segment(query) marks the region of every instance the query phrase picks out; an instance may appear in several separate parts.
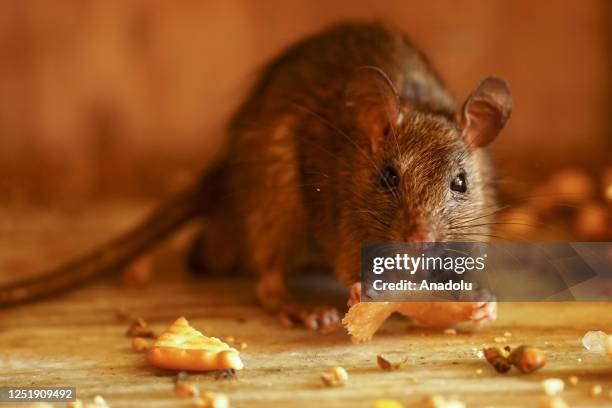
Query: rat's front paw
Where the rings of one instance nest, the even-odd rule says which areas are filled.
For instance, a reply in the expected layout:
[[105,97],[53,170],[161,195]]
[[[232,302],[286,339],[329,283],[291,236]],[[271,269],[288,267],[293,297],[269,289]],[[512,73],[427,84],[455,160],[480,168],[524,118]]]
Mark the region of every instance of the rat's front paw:
[[327,328],[338,323],[340,319],[337,309],[332,307],[324,307],[310,308],[299,305],[287,305],[278,315],[278,319],[284,326],[289,327],[296,325],[300,325],[310,330],[318,330]]
[[472,308],[471,314],[469,315],[469,319],[477,328],[481,328],[494,321],[497,317],[497,302],[474,302],[476,303],[469,303]]
[[350,295],[347,304],[350,307],[358,303],[360,303],[361,300],[362,288],[361,282],[355,282],[349,287],[349,291]]

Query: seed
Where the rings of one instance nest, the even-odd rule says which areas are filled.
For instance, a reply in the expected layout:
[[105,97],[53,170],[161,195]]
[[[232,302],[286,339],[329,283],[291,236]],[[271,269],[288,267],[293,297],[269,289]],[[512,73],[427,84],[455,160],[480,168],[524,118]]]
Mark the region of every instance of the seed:
[[597,384],[590,389],[590,395],[594,397],[600,396],[601,395],[603,390],[601,385]]
[[347,371],[343,368],[338,366],[328,368],[325,372],[321,374],[321,379],[325,385],[329,387],[333,387],[344,386],[348,381],[348,375]]
[[187,382],[176,382],[174,386],[174,394],[181,398],[186,398],[197,397],[199,393],[198,389],[192,384]]
[[132,347],[133,351],[138,352],[138,353],[143,352],[147,350],[149,345],[148,341],[145,338],[141,337],[136,337],[132,338]]
[[544,366],[546,362],[546,357],[543,351],[534,347],[524,346],[520,346],[511,352],[508,360],[520,370],[524,374],[533,372]]
[[563,380],[556,378],[551,378],[544,380],[541,384],[543,389],[548,396],[553,396],[560,393],[564,390],[564,384]]
[[229,400],[227,396],[222,393],[206,392],[201,397],[197,399],[195,405],[200,408],[229,408]]
[[506,353],[498,348],[491,347],[483,350],[484,355],[486,359],[497,371],[501,373],[505,373],[510,370],[511,366],[510,362],[506,356]]
[[406,361],[405,359],[404,361],[397,363],[393,363],[381,355],[377,355],[377,363],[380,369],[384,371],[392,371],[401,368],[405,365]]

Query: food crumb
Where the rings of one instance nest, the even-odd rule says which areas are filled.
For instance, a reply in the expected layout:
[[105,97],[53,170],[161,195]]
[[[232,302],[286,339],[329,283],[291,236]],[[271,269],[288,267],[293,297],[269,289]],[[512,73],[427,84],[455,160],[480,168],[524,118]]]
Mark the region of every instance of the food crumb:
[[221,393],[209,392],[205,392],[201,397],[196,399],[195,406],[199,408],[229,408],[229,399],[225,394]]
[[383,356],[379,354],[376,358],[377,358],[377,363],[379,368],[384,371],[392,371],[401,368],[405,365],[406,361],[405,359],[404,361],[397,363],[393,363]]
[[579,382],[579,378],[577,376],[573,375],[571,376],[569,376],[568,379],[569,384],[573,385],[577,385]]
[[138,337],[151,338],[155,337],[153,331],[142,317],[139,317],[131,324],[126,333],[127,336],[132,337]]
[[449,335],[456,335],[457,333],[456,329],[452,328],[448,328],[444,330],[444,334]]
[[544,391],[548,396],[553,396],[561,393],[564,389],[565,384],[564,384],[563,380],[556,378],[551,378],[544,380],[541,384]]
[[429,408],[465,408],[465,404],[461,401],[456,399],[447,399],[440,395],[432,395],[427,397],[425,401],[425,405]]
[[132,350],[138,353],[144,352],[148,349],[149,345],[148,341],[145,338],[141,337],[133,337],[132,340],[131,344],[132,346]]
[[69,402],[67,404],[67,408],[82,408],[83,406],[83,404],[81,400],[77,399],[75,401]]
[[483,373],[483,370],[479,368],[479,369],[474,370],[477,372],[475,373],[479,375]]
[[180,398],[185,398],[198,397],[199,393],[198,389],[192,384],[188,382],[175,382],[174,389],[174,394]]
[[496,343],[503,343],[507,342],[507,338],[505,337],[495,337],[494,340]]
[[594,397],[600,396],[601,395],[603,390],[601,385],[597,384],[591,387],[589,394]]
[[242,350],[246,349],[248,346],[249,345],[245,342],[241,342],[239,348]]
[[325,385],[329,387],[333,387],[344,386],[348,381],[348,374],[345,368],[338,366],[328,368],[325,372],[321,374],[321,379]]
[[507,331],[505,332],[504,333],[504,337],[512,337],[512,333]]
[[539,404],[539,408],[568,408],[567,404],[561,397],[557,396],[556,397],[550,398],[544,400]]
[[374,408],[403,408],[403,405],[399,402],[395,400],[387,399],[379,399],[381,400],[376,400],[374,403]]

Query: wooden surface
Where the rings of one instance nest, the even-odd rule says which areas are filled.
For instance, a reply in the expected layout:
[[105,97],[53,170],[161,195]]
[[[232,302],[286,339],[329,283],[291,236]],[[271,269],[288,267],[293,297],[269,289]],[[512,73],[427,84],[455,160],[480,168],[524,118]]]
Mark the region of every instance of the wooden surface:
[[[234,379],[217,379],[214,373],[193,375],[192,380],[204,391],[220,391],[228,394],[233,407],[371,407],[374,399],[394,398],[410,406],[420,406],[421,399],[430,394],[454,395],[471,407],[536,407],[543,397],[540,381],[552,377],[565,379],[575,374],[581,379],[577,386],[567,386],[562,395],[571,406],[612,406],[612,363],[604,355],[587,352],[579,342],[586,331],[599,329],[612,332],[612,310],[609,303],[500,303],[500,317],[492,327],[479,333],[454,335],[410,329],[403,318],[391,319],[369,344],[353,345],[342,331],[327,335],[282,327],[258,307],[252,294],[252,283],[247,279],[195,279],[185,276],[180,258],[188,233],[175,238],[152,257],[158,280],[142,289],[127,289],[116,280],[102,282],[49,301],[0,311],[0,386],[76,386],[79,398],[87,399],[99,394],[105,397],[111,407],[193,407],[190,401],[177,399],[172,390],[173,373],[149,367],[142,354],[133,353],[125,333],[128,323],[117,318],[116,311],[121,310],[146,318],[158,333],[180,315],[186,316],[194,326],[208,335],[223,337],[231,336],[249,345],[241,354],[246,367]],[[5,209],[0,239],[2,270],[20,268],[25,275],[36,266],[57,262],[126,226],[141,212],[142,207],[121,206],[87,211],[80,214],[38,212],[27,214]],[[530,375],[521,375],[514,370],[504,375],[496,373],[485,361],[477,357],[476,350],[498,344],[493,340],[506,332],[513,334],[507,339],[510,345],[529,344],[546,350],[549,362],[542,370]],[[334,365],[344,366],[351,377],[344,388],[323,388],[319,376],[321,370]],[[382,372],[376,365],[376,354],[383,354],[394,360],[407,359],[408,365],[400,371]],[[344,300],[342,292],[336,296],[330,291],[321,296],[341,305]],[[603,386],[603,396],[590,397],[589,390],[595,383]]]

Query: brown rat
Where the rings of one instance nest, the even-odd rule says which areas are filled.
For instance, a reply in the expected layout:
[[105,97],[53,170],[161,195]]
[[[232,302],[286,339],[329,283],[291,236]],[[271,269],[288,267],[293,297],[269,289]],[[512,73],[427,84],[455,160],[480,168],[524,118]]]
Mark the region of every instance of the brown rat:
[[[484,147],[496,137],[510,115],[512,100],[506,82],[493,76],[483,80],[461,106],[456,102],[422,53],[400,32],[381,24],[360,23],[336,25],[291,47],[269,65],[230,123],[228,142],[222,159],[198,184],[163,207],[135,230],[90,255],[43,276],[0,288],[0,304],[6,305],[39,297],[118,268],[196,215],[204,219],[204,226],[191,253],[192,260],[214,271],[249,268],[259,275],[258,296],[267,309],[285,312],[312,328],[333,324],[339,319],[335,310],[327,308],[308,310],[293,302],[284,285],[285,274],[296,268],[305,251],[317,254],[351,290],[352,302],[359,301],[359,254],[361,242],[407,241],[411,242],[487,240],[489,230],[488,223],[494,202],[491,174]],[[491,318],[490,304],[473,304],[475,320]]]

